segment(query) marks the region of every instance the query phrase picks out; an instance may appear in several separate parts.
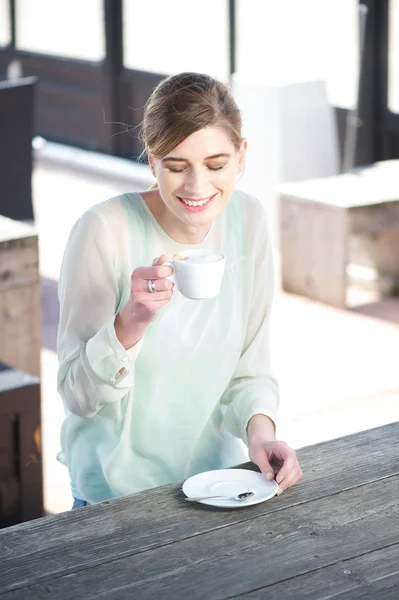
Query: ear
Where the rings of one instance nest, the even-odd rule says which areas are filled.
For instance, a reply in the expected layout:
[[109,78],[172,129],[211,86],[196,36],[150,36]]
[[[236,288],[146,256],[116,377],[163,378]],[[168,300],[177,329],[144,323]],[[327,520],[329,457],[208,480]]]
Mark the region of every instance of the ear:
[[153,176],[156,178],[155,166],[155,162],[154,158],[152,154],[148,152],[147,154],[148,158],[149,165]]
[[247,140],[244,138],[241,143],[240,149],[238,153],[238,172],[242,171],[244,167],[245,157],[248,145]]

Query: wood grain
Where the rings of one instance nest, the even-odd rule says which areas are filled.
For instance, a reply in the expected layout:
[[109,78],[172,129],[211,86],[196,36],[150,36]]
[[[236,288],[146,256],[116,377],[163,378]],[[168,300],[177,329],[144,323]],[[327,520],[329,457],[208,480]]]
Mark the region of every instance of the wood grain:
[[33,226],[0,216],[0,361],[34,375],[40,375],[41,319],[40,287],[38,257],[38,236]]
[[399,587],[399,543],[380,550],[368,553],[356,558],[338,562],[333,565],[313,571],[273,585],[261,588],[251,593],[233,597],[248,600],[264,600],[267,596],[267,600],[320,600],[331,598],[338,600],[358,600],[362,598],[388,600],[397,600]]
[[[4,600],[21,600],[29,591],[29,598],[36,600],[52,597],[62,600],[73,600],[80,595],[88,600],[100,597],[120,600],[135,597],[144,600],[158,598],[171,599],[187,597],[224,599],[278,583],[282,581],[396,544],[399,537],[399,507],[397,500],[399,476],[393,477],[283,510],[274,514],[272,519],[267,515],[258,515],[225,528],[222,532],[215,530],[147,551],[110,561],[92,568],[88,568],[41,583],[3,594]],[[60,550],[58,562],[62,562],[63,554]],[[126,539],[126,548],[131,540]]]
[[[350,173],[327,178],[284,184],[280,189],[281,270],[283,290],[301,295],[342,308],[346,308],[346,295],[347,281],[346,268],[350,263],[364,265],[364,258],[367,257],[367,266],[375,268],[381,275],[390,277],[390,293],[396,293],[397,282],[393,278],[399,274],[398,260],[399,252],[399,160],[368,166]],[[357,257],[360,253],[362,260],[358,264]],[[361,250],[354,253],[349,252],[354,248]],[[353,244],[354,235],[359,239]],[[381,285],[381,293],[385,291]]]
[[314,203],[297,203],[295,198],[282,195],[280,205],[281,237],[282,286],[285,291],[306,296],[319,301],[326,302],[338,307],[344,307],[346,303],[346,267],[348,260],[348,246],[349,214],[347,210]]
[[38,246],[37,235],[28,237],[23,237],[18,240],[12,240],[0,242],[0,292],[10,289],[34,284],[39,282],[38,261]]
[[349,209],[351,226],[351,232],[359,234],[376,234],[386,230],[395,230],[399,229],[399,188],[398,191],[398,199],[394,202],[377,204],[369,206],[355,207]]
[[[27,523],[0,533],[0,593],[71,574],[80,570],[96,568],[107,563],[165,547],[170,548],[174,543],[182,544],[184,540],[197,538],[216,530],[216,538],[225,539],[231,527],[239,526],[247,529],[252,538],[253,520],[263,519],[270,525],[280,518],[286,519],[290,510],[296,510],[298,515],[310,504],[322,507],[324,502],[347,490],[356,496],[356,488],[370,483],[378,488],[394,476],[399,474],[399,423],[389,425],[298,450],[298,454],[305,476],[301,484],[287,491],[280,497],[244,510],[230,511],[186,503],[178,483],[149,490],[127,497]],[[292,536],[297,525],[290,516]]]
[[36,376],[40,376],[41,317],[40,290],[39,283],[34,285],[9,289],[0,293],[0,360],[13,367]]

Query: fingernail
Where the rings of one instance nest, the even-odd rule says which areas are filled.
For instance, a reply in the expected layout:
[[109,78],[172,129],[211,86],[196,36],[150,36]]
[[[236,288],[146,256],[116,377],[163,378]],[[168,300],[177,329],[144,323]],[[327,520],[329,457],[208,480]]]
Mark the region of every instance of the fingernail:
[[277,483],[279,484],[283,481],[284,477],[282,476],[277,476],[276,479]]
[[282,494],[283,493],[283,489],[280,487],[279,486],[277,493],[278,496]]
[[266,477],[270,482],[273,478],[274,480],[274,474],[272,472],[268,472],[266,473]]

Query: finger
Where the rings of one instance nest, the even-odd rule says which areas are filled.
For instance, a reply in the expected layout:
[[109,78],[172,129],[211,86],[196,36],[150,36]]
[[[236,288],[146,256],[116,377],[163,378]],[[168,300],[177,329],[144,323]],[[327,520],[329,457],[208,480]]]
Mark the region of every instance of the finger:
[[167,290],[163,292],[158,292],[150,294],[147,292],[137,292],[135,295],[135,301],[144,306],[150,307],[154,304],[164,301],[169,301],[172,297],[173,293],[172,290]]
[[153,304],[149,306],[154,306],[156,309],[156,311],[159,311],[162,306],[167,304],[170,302],[172,295],[168,296],[167,296],[158,300],[157,299],[153,301]]
[[144,267],[139,267],[134,270],[132,274],[132,279],[136,278],[145,280],[149,280],[162,279],[169,276],[173,273],[173,269],[169,266],[165,266],[157,265],[158,266]]
[[250,457],[252,462],[254,462],[259,468],[266,479],[270,481],[274,479],[274,472],[269,462],[264,448],[261,447],[256,449],[252,452]]
[[291,472],[279,485],[279,489],[278,490],[277,495],[281,495],[281,493],[290,487],[291,487],[296,484],[302,479],[303,475],[301,468],[299,466]]
[[279,485],[297,466],[299,467],[298,461],[294,449],[288,448],[286,455],[284,458],[284,463],[282,467],[277,474],[276,480]]
[[154,280],[154,285],[157,292],[150,292],[148,284],[148,280],[137,279],[133,279],[131,286],[132,291],[135,293],[141,292],[145,292],[154,294],[155,293],[167,291],[173,289],[173,284],[170,280],[166,279],[162,279]]
[[166,254],[162,254],[161,256],[154,259],[152,265],[154,266],[156,265],[160,265],[168,261],[168,258]]
[[149,304],[167,300],[168,302],[172,297],[173,293],[172,290],[165,290],[167,291],[152,293],[149,298],[147,293],[147,296],[146,303]]

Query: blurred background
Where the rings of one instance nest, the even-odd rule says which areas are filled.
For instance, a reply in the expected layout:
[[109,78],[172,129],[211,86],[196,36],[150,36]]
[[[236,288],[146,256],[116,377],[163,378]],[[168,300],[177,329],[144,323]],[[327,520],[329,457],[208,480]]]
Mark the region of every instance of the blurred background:
[[272,358],[282,391],[278,436],[296,448],[398,420],[399,414],[399,80],[399,0],[146,0],[0,0],[0,363],[0,516],[4,524],[70,509],[72,501],[66,469],[56,461],[63,408],[56,389],[57,359],[55,351],[58,316],[57,283],[65,244],[72,225],[89,206],[122,192],[146,190],[153,182],[147,164],[136,161],[142,150],[137,136],[144,105],[156,84],[166,76],[183,71],[203,71],[229,84],[243,113],[244,134],[249,142],[247,162],[239,187],[260,197],[268,212],[276,264],[276,290],[272,334]]

